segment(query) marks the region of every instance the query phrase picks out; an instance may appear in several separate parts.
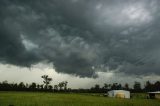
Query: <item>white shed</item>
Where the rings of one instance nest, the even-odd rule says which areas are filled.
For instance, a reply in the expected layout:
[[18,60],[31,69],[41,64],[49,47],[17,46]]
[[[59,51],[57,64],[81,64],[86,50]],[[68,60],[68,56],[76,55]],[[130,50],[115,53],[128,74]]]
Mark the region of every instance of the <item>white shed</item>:
[[155,91],[157,92],[148,92],[149,98],[152,99],[160,99],[160,91]]
[[130,98],[130,92],[125,90],[110,90],[112,91],[108,91],[108,96],[110,97],[123,98]]

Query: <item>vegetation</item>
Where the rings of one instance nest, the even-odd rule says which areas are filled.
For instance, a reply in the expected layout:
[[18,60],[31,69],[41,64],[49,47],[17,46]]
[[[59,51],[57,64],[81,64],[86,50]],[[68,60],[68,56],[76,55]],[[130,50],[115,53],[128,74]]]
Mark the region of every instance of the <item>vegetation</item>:
[[93,87],[90,88],[92,89],[72,89],[67,87],[68,83],[69,82],[65,81],[60,82],[56,85],[52,86],[51,84],[52,78],[51,79],[48,75],[44,75],[40,77],[43,79],[43,84],[38,84],[34,82],[30,84],[26,84],[22,82],[18,83],[20,84],[14,83],[8,83],[8,81],[6,81],[0,82],[0,91],[40,91],[45,92],[43,91],[52,92],[67,92],[84,93],[104,93],[110,90],[127,90],[133,93],[138,93],[156,91],[160,91],[160,81],[156,81],[155,83],[150,83],[152,82],[147,81],[143,89],[141,86],[141,83],[139,82],[135,82],[135,85],[134,83],[133,88],[130,88],[128,83],[127,83],[123,86],[120,84],[116,83],[110,84],[104,83],[104,84],[101,88],[99,84],[97,84]]
[[40,77],[43,78],[44,81],[43,82],[45,85],[45,89],[50,89],[54,88],[50,85],[49,85],[52,80],[52,78],[49,78],[48,75],[44,75]]
[[[48,75],[44,75],[40,77],[43,79],[43,84],[38,84],[34,82],[30,84],[26,84],[22,82],[18,83],[9,83],[6,81],[0,82],[0,106],[92,106],[143,106],[141,105],[150,106],[160,106],[160,102],[159,100],[155,100],[147,99],[147,96],[145,92],[160,90],[160,82],[158,81],[154,83],[149,83],[151,82],[147,81],[144,88],[141,88],[141,83],[137,82],[136,81],[132,88],[131,89],[127,83],[123,86],[122,85],[117,83],[109,84],[105,83],[103,87],[102,86],[101,88],[99,84],[97,84],[93,87],[90,88],[92,89],[72,89],[67,87],[68,82],[66,81],[59,82],[57,85],[52,86],[51,84],[52,78],[51,79]],[[104,97],[103,94],[110,90],[120,90],[118,89],[122,89],[131,91],[132,93],[131,95],[132,99],[120,99]],[[22,91],[20,92],[13,92],[15,91]],[[23,92],[25,91],[31,91],[29,92]],[[139,92],[137,93],[134,92]]]

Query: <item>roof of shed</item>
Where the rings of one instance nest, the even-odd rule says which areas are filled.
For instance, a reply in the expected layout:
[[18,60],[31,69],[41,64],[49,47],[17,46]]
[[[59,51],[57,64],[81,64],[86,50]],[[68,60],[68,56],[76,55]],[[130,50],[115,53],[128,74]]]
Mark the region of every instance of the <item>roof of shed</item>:
[[153,92],[147,92],[149,93],[156,94],[160,94],[160,91],[157,91]]

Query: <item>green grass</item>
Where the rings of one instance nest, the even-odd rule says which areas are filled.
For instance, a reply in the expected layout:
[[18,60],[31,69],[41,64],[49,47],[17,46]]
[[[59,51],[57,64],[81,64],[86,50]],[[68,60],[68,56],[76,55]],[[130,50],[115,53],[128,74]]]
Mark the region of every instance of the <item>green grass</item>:
[[151,100],[143,98],[144,97],[140,98],[133,97],[133,99],[117,99],[113,98],[103,97],[96,95],[94,96],[90,94],[73,94],[55,93],[47,93],[29,92],[0,92],[0,106],[7,106],[11,105],[18,106],[160,106],[160,100]]

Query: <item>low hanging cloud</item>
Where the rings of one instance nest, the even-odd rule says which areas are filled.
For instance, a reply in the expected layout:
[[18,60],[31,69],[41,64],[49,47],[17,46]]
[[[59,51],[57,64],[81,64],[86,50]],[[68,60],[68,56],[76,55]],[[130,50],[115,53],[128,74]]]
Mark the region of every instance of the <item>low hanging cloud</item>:
[[118,1],[116,0],[53,0],[35,0],[37,1],[29,0],[25,1],[17,0],[12,1],[10,0],[1,0],[0,3],[0,62],[4,64],[11,64],[24,67],[30,67],[35,64],[46,60],[49,63],[53,63],[54,67],[57,72],[77,75],[83,77],[94,77],[97,71],[105,71],[114,70],[128,74],[139,75],[152,74],[160,74],[159,68],[160,62],[160,47],[159,49],[160,42],[159,29],[160,25],[159,20],[160,18],[159,11],[160,13],[159,0],[149,1],[151,0],[131,0],[133,1],[125,0]]

